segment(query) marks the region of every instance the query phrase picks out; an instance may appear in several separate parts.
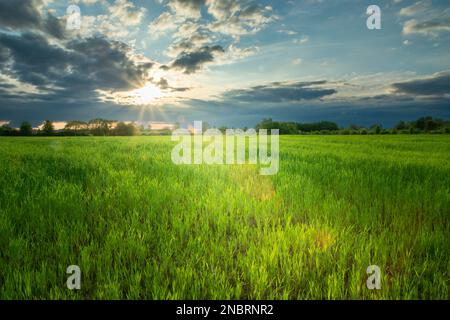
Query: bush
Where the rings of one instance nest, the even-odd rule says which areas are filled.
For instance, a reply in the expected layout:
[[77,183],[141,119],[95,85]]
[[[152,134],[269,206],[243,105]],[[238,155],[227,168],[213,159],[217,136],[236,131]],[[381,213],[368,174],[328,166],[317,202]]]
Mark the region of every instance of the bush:
[[4,125],[0,127],[0,136],[14,136],[18,135],[18,131],[12,128],[7,125]]
[[32,127],[30,123],[28,122],[24,122],[21,124],[20,131],[20,135],[25,136],[31,136],[32,134]]
[[140,134],[140,130],[139,129],[134,123],[126,124],[123,122],[119,122],[116,127],[112,130],[112,134],[116,136],[135,136]]

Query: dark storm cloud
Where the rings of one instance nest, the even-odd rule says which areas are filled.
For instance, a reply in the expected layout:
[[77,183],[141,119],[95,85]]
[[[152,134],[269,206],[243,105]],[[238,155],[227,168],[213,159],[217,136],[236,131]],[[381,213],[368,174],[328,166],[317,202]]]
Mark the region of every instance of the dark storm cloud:
[[2,68],[4,63],[8,62],[9,60],[10,55],[9,54],[9,50],[5,47],[0,46],[0,68]]
[[224,53],[224,50],[221,46],[218,45],[214,46],[205,46],[201,48],[196,51],[182,53],[171,65],[172,68],[180,70],[187,74],[191,74],[203,68],[204,64],[214,61],[214,55],[217,53]]
[[431,77],[422,79],[413,80],[408,82],[396,83],[391,86],[398,92],[413,95],[421,95],[426,96],[437,95],[435,96],[450,94],[450,71],[443,71],[435,74]]
[[[97,89],[110,90],[128,90],[134,88],[142,87],[148,79],[149,70],[154,66],[152,62],[139,63],[133,60],[128,46],[120,42],[110,40],[101,37],[73,40],[65,46],[50,44],[44,36],[33,33],[24,33],[20,35],[10,35],[0,33],[0,63],[2,58],[10,62],[7,68],[4,63],[2,73],[21,82],[35,86],[49,96],[40,95],[41,99],[67,98],[87,96],[97,96],[92,92]],[[23,93],[21,98],[28,98]]]
[[223,97],[227,100],[231,100],[239,102],[267,102],[271,103],[284,102],[293,102],[305,100],[311,100],[318,99],[337,93],[336,89],[332,89],[321,87],[327,83],[324,81],[316,81],[314,82],[297,82],[293,83],[281,82],[276,82],[266,85],[255,86],[248,89],[231,90],[225,93]]
[[[194,99],[185,102],[189,107],[183,117],[191,122],[200,119],[214,125],[253,126],[264,118],[271,118],[282,121],[314,122],[323,120],[334,121],[343,126],[354,124],[369,126],[377,122],[389,127],[401,120],[413,120],[419,117],[430,115],[434,117],[450,118],[450,98],[446,96],[428,96],[418,99],[416,94],[387,94],[358,97],[341,97],[337,95],[330,99],[320,99],[337,93],[336,85],[340,87],[344,82],[312,81],[314,82],[277,82],[236,90],[230,90],[219,96],[214,100],[202,100]],[[167,108],[167,115],[171,115],[171,110]],[[442,80],[440,76],[434,76],[434,78]]]
[[66,34],[65,23],[67,22],[63,19],[57,18],[52,15],[48,14],[46,18],[43,20],[42,25],[42,31],[43,31],[56,38],[61,39],[65,38]]
[[126,90],[134,88],[142,87],[148,79],[148,73],[153,66],[153,62],[138,63],[132,59],[129,46],[121,42],[108,40],[109,39],[95,37],[71,42],[67,47],[75,52],[74,63],[71,70],[76,69],[76,74],[80,76],[82,82],[87,81],[93,87],[101,89],[109,89]]
[[187,102],[190,108],[179,110],[166,109],[166,115],[171,117],[171,112],[184,112],[183,117],[189,122],[196,120],[202,120],[218,127],[222,125],[240,127],[246,126],[253,127],[264,118],[270,118],[281,121],[314,122],[325,120],[335,122],[343,126],[354,124],[369,126],[380,122],[383,126],[391,127],[401,120],[414,120],[422,116],[430,115],[434,117],[449,119],[450,115],[450,99],[446,98],[440,99],[413,100],[405,99],[399,99],[393,96],[380,96],[373,100],[367,99],[340,100],[342,101],[328,100],[319,102],[315,100],[307,100],[299,102],[290,102],[268,103],[261,101],[238,106],[235,102],[226,99],[213,101],[193,100]]
[[43,85],[49,81],[53,74],[53,70],[59,70],[64,68],[67,64],[69,59],[68,55],[59,47],[53,46],[49,44],[46,38],[41,35],[30,33],[25,33],[19,36],[0,33],[0,52],[6,52],[7,60],[13,60],[12,69],[9,71],[11,75],[16,77],[20,80],[35,85]]
[[64,26],[65,20],[57,18],[50,14],[42,15],[41,10],[43,4],[41,0],[0,0],[0,26],[12,30],[39,30],[52,36],[61,39],[65,37],[65,30]]
[[36,0],[2,0],[0,3],[0,26],[6,27],[14,29],[18,29],[30,27],[36,27],[40,25],[41,21],[41,16],[40,12],[38,8],[42,3],[42,1]]

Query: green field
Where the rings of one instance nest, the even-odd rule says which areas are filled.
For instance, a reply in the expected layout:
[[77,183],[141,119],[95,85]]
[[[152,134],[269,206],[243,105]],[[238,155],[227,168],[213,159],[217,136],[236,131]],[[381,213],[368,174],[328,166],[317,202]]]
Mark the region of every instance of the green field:
[[[260,176],[256,166],[177,166],[171,163],[171,151],[174,145],[168,137],[94,138],[1,138],[0,144],[0,299],[334,299],[449,299],[450,292],[450,136],[390,136],[282,136],[280,142],[280,172],[273,176]],[[66,268],[72,264],[80,266],[82,273],[82,290],[69,291],[66,286]],[[373,264],[381,267],[381,290],[368,290],[366,268]]]

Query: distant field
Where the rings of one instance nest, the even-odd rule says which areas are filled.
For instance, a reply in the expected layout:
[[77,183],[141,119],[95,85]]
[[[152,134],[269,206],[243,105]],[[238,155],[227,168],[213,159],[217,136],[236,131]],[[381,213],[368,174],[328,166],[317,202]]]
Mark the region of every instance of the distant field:
[[[450,295],[450,136],[283,136],[280,141],[280,172],[274,176],[260,176],[256,166],[175,166],[171,161],[172,142],[169,137],[94,138],[0,138],[0,299],[7,299],[245,299],[420,299],[424,298],[447,299]],[[82,272],[81,291],[71,291],[66,288],[66,267],[73,264],[80,266]],[[366,289],[366,268],[373,264],[381,267],[382,290]]]

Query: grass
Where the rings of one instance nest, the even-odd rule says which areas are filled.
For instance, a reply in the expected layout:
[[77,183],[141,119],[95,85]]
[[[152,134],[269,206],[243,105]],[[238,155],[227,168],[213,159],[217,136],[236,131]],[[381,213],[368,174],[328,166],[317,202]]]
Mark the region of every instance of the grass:
[[[168,137],[105,138],[1,138],[0,144],[0,299],[392,299],[449,299],[450,273],[450,136],[286,136],[281,138],[281,168],[276,176],[260,176],[255,166],[174,166],[170,158],[173,144]],[[66,288],[66,268],[71,264],[79,265],[82,271],[81,290],[72,292]],[[373,263],[381,268],[381,290],[368,290],[366,268]]]

